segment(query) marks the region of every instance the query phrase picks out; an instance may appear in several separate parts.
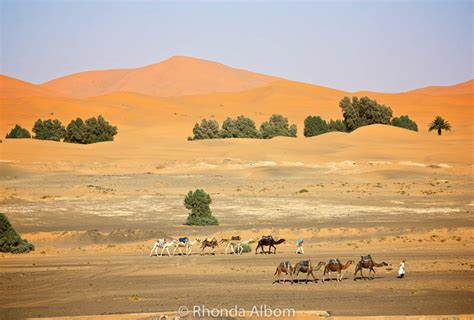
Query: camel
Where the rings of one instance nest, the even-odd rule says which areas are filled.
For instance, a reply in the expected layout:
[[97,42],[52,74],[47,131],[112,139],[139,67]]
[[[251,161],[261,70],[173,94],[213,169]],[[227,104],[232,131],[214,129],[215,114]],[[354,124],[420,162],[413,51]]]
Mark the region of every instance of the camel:
[[338,272],[336,279],[338,282],[342,280],[343,276],[343,272],[342,271],[348,268],[355,261],[351,260],[348,260],[344,266],[342,263],[338,260],[340,259],[331,259],[326,265],[324,270],[323,277],[323,283],[325,280],[325,276],[328,272],[329,276],[329,279],[331,279],[331,272]]
[[196,244],[201,242],[201,240],[200,239],[196,239],[193,241],[188,241],[184,242],[180,241],[176,242],[175,247],[173,251],[173,257],[175,254],[177,249],[182,256],[183,254],[183,252],[181,250],[181,248],[185,248],[186,255],[188,256],[191,254],[192,250],[192,246],[196,245]]
[[296,264],[293,270],[294,275],[296,272],[296,282],[300,283],[299,282],[298,276],[300,272],[302,273],[306,273],[306,283],[308,282],[309,276],[310,275],[312,276],[315,282],[317,282],[317,280],[313,272],[316,271],[320,270],[323,265],[324,267],[325,263],[323,262],[319,262],[317,266],[315,267],[312,265],[311,260],[304,260],[306,261],[301,261]]
[[168,254],[169,257],[170,255],[170,253],[169,248],[174,246],[175,245],[177,241],[175,240],[170,241],[172,242],[167,242],[166,239],[161,238],[163,239],[158,239],[154,244],[153,248],[152,248],[150,253],[150,257],[152,256],[154,252],[158,257],[158,248],[162,248],[160,255],[163,256],[164,249],[165,250],[166,250]]
[[357,264],[355,268],[354,277],[354,282],[356,279],[356,275],[360,270],[361,279],[367,279],[369,278],[363,276],[363,273],[362,271],[365,267],[365,269],[369,269],[369,276],[370,278],[370,273],[373,272],[372,279],[374,278],[375,274],[374,266],[375,267],[379,267],[388,266],[387,262],[376,263],[372,258],[370,254],[367,256],[361,256],[361,259]]
[[287,282],[286,281],[286,276],[288,276],[289,275],[291,279],[291,283],[293,283],[293,272],[294,270],[290,262],[288,261],[282,261],[276,269],[274,276],[278,275],[277,276],[277,280],[274,281],[274,283],[276,282],[280,283],[281,274],[283,273],[284,274],[283,283]]
[[237,256],[238,255],[242,255],[242,254],[244,250],[243,245],[248,245],[254,243],[258,241],[258,239],[248,239],[250,240],[240,242],[237,246],[236,249]]
[[225,239],[221,239],[219,243],[220,244],[226,244],[225,251],[225,253],[227,256],[229,248],[231,251],[231,253],[236,253],[235,249],[239,247],[240,243],[240,240]]
[[258,244],[255,251],[255,254],[257,254],[258,249],[261,248],[261,253],[265,253],[263,247],[268,245],[269,249],[268,253],[271,254],[271,249],[273,246],[274,250],[274,254],[276,254],[276,249],[275,245],[278,245],[286,241],[285,239],[280,239],[277,241],[271,236],[263,236],[258,242]]
[[201,255],[203,255],[206,248],[209,247],[211,248],[211,254],[213,254],[215,255],[216,248],[217,248],[219,244],[216,238],[211,238],[213,239],[209,240],[207,238],[201,242]]

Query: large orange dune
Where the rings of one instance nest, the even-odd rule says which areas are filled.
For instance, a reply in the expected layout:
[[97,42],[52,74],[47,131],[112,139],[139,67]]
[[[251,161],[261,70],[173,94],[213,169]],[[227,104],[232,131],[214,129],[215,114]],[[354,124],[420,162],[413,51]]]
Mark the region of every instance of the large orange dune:
[[[129,159],[135,159],[133,163],[146,163],[182,161],[193,161],[203,155],[216,158],[238,157],[252,161],[268,160],[299,161],[310,163],[364,159],[392,159],[423,162],[436,160],[438,162],[472,164],[473,107],[474,93],[471,81],[449,87],[434,87],[393,94],[366,92],[351,93],[319,86],[269,77],[235,69],[207,61],[183,57],[174,57],[159,64],[137,69],[86,72],[54,80],[44,85],[36,85],[4,76],[1,77],[0,112],[0,131],[4,134],[17,123],[31,130],[36,119],[58,118],[66,125],[76,117],[85,118],[101,114],[120,129],[115,142],[86,146],[36,141],[4,141],[0,146],[1,159],[12,161],[41,161],[52,155],[59,161],[119,161],[122,165]],[[385,126],[363,128],[350,134],[332,133],[309,139],[302,138],[304,119],[309,115],[319,115],[326,119],[342,119],[342,114],[338,105],[342,97],[355,95],[360,97],[366,95],[392,108],[394,116],[408,115],[418,123],[419,133]],[[298,125],[298,139],[275,139],[271,141],[235,140],[204,142],[188,142],[187,137],[191,135],[194,124],[204,118],[215,119],[221,123],[228,116],[234,117],[243,114],[255,120],[258,125],[276,112],[288,117],[290,122]],[[452,130],[438,137],[435,132],[427,133],[429,123],[439,114],[451,122]],[[449,152],[438,151],[441,147]]]
[[60,92],[68,96],[82,98],[122,91],[133,92],[156,96],[177,96],[208,93],[213,92],[234,92],[262,86],[277,80],[277,78],[229,67],[219,63],[189,57],[175,56],[162,62],[135,69],[122,69],[82,72],[49,81],[40,86]]

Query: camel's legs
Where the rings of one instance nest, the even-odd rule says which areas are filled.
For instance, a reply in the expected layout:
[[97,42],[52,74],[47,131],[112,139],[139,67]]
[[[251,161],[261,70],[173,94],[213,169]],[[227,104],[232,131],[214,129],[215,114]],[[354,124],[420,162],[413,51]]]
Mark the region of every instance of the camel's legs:
[[157,247],[155,244],[151,250],[150,254],[150,258],[153,254],[153,253]]
[[179,248],[179,244],[177,244],[174,249],[173,252],[173,257],[175,254],[177,249]]
[[186,250],[186,255],[189,256],[191,254],[192,250],[192,246],[188,246]]
[[316,284],[317,282],[317,280],[312,270],[311,269],[311,274],[315,282]]

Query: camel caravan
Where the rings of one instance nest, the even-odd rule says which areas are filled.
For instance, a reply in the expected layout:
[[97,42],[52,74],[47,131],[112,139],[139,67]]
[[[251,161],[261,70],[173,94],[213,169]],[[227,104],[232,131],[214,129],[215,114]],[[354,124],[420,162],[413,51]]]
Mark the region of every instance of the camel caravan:
[[[277,239],[271,236],[263,236],[259,239],[251,239],[243,241],[240,236],[233,236],[229,238],[224,238],[219,240],[214,237],[202,240],[196,239],[192,241],[187,237],[183,237],[169,241],[166,239],[158,239],[154,244],[149,255],[161,256],[165,253],[169,256],[178,254],[187,256],[191,255],[194,246],[200,248],[199,255],[216,255],[217,248],[223,247],[225,255],[231,254],[239,256],[246,252],[250,251],[250,244],[257,243],[255,250],[255,254],[276,254],[278,245],[286,242],[286,239]],[[384,262],[376,263],[370,254],[366,256],[361,256],[359,261],[356,264],[352,259],[343,264],[338,258],[331,258],[327,263],[321,261],[315,264],[310,260],[304,260],[292,265],[290,261],[283,261],[278,265],[274,274],[276,278],[275,283],[285,283],[288,279],[291,283],[298,282],[300,273],[306,275],[304,280],[307,284],[311,276],[314,283],[319,282],[314,273],[322,271],[322,282],[333,280],[332,273],[337,274],[335,279],[338,283],[343,280],[344,272],[349,269],[352,264],[355,264],[355,268],[353,280],[361,279],[365,280],[374,279],[376,272],[374,268],[379,267],[387,267],[388,263]],[[296,242],[297,246],[296,253],[302,254],[302,239]],[[399,273],[403,271],[403,276],[405,273],[404,261]],[[364,268],[368,270],[368,277],[364,276],[363,272]],[[264,251],[266,247],[269,251]]]
[[276,254],[276,249],[275,245],[281,244],[285,241],[284,239],[274,240],[272,236],[265,236],[260,239],[251,239],[242,241],[240,236],[233,236],[230,238],[226,238],[219,241],[214,237],[210,239],[207,238],[203,240],[197,239],[190,241],[188,237],[183,237],[169,241],[163,238],[156,240],[150,252],[150,257],[154,255],[161,256],[166,252],[168,256],[179,254],[188,256],[192,253],[192,248],[199,246],[201,250],[200,255],[209,254],[215,255],[218,247],[223,245],[225,248],[224,254],[228,254],[243,255],[245,247],[258,241],[257,249],[260,248],[263,252],[263,246],[268,246],[270,251],[273,247]]
[[[344,264],[337,258],[332,258],[327,263],[320,261],[317,265],[313,264],[311,260],[300,261],[293,267],[290,261],[282,261],[278,266],[274,274],[276,278],[275,283],[281,283],[282,281],[281,277],[283,274],[283,284],[288,276],[291,283],[299,283],[298,274],[302,273],[306,274],[305,282],[308,283],[310,275],[316,284],[318,280],[313,273],[320,270],[322,271],[322,281],[323,283],[328,280],[332,280],[331,272],[337,273],[335,281],[339,282],[343,280],[343,272],[349,268],[354,262],[353,260],[349,260]],[[375,263],[370,254],[366,256],[361,256],[360,260],[356,265],[353,280],[357,280],[357,274],[360,273],[359,279],[374,279],[375,273],[374,267],[381,267],[388,266],[387,262]],[[369,276],[364,278],[362,271],[364,269],[369,269]],[[370,277],[371,271],[372,273],[372,277]]]

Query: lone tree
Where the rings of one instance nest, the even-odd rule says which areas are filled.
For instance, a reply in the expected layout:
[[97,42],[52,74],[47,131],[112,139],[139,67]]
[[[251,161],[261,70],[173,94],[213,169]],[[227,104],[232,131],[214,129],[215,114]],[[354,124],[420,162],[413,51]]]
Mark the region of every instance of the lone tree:
[[214,139],[219,138],[219,123],[215,120],[209,120],[203,119],[200,124],[196,123],[193,129],[193,137],[188,140],[193,140]]
[[372,124],[391,124],[392,112],[391,108],[377,103],[377,101],[366,97],[359,99],[357,97],[353,97],[351,102],[350,97],[345,97],[340,101],[339,105],[343,112],[344,122],[347,129],[350,132],[360,127]]
[[34,139],[59,141],[65,137],[66,131],[64,127],[59,120],[55,119],[54,120],[50,119],[43,121],[39,118],[35,123],[32,130],[35,134]]
[[21,237],[12,226],[5,214],[0,213],[0,252],[23,253],[27,253],[34,250],[34,246],[26,240],[22,239]]
[[263,139],[270,139],[274,137],[278,136],[297,137],[297,128],[295,124],[289,125],[287,118],[277,114],[273,114],[268,121],[262,123],[260,127],[260,133]]
[[448,121],[447,121],[443,118],[441,116],[437,116],[431,123],[429,126],[429,132],[434,131],[432,130],[437,130],[439,136],[440,135],[442,134],[442,130],[449,131],[451,130],[451,126]]
[[308,116],[304,121],[304,136],[306,137],[310,137],[319,135],[328,132],[328,125],[326,121],[324,120],[319,116]]
[[222,129],[220,130],[219,135],[222,138],[259,138],[259,134],[257,130],[255,122],[251,119],[240,114],[236,119],[228,118],[224,121],[222,125]]
[[186,209],[191,210],[187,219],[186,222],[187,225],[197,225],[201,226],[210,225],[218,225],[218,220],[212,214],[212,212],[209,206],[212,201],[210,195],[206,193],[203,189],[197,189],[193,192],[189,191],[184,200],[184,205]]
[[393,118],[391,122],[393,126],[403,128],[414,131],[418,131],[418,127],[415,121],[411,120],[408,116],[409,115],[401,115],[403,116]]
[[7,139],[14,139],[31,138],[31,136],[28,130],[24,128],[17,124],[16,125],[6,136]]

